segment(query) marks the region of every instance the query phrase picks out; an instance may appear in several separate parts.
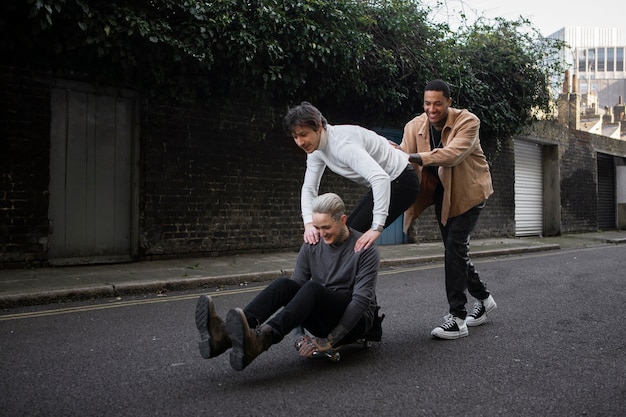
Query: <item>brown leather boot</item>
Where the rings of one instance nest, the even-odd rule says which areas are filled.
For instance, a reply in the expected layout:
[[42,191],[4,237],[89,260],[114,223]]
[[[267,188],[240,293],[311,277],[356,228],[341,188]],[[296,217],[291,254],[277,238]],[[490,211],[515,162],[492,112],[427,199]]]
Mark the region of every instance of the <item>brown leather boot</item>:
[[229,310],[226,320],[226,325],[232,344],[232,349],[230,353],[230,362],[232,367],[236,370],[241,371],[247,366],[260,354],[269,348],[272,344],[272,336],[273,332],[271,326],[267,325],[260,326],[255,329],[250,329],[244,311],[239,308]]
[[224,321],[216,314],[213,302],[210,296],[206,295],[201,295],[197,302],[195,316],[196,320],[196,324],[200,334],[199,349],[202,357],[206,359],[220,355],[232,346],[230,338],[227,332]]

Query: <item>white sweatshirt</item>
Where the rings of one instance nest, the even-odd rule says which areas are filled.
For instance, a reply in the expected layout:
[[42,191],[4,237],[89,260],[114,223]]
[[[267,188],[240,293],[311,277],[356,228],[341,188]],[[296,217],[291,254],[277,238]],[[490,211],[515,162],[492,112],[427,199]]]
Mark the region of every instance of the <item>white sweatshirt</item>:
[[391,146],[387,139],[370,130],[354,125],[339,125],[335,126],[327,125],[321,136],[318,149],[307,156],[307,165],[301,192],[301,207],[304,224],[312,222],[312,202],[317,196],[321,179],[326,167],[337,174],[359,184],[371,187],[374,199],[373,218],[373,224],[384,225],[387,218],[391,195],[391,181],[397,178],[408,166],[408,155],[402,151]]

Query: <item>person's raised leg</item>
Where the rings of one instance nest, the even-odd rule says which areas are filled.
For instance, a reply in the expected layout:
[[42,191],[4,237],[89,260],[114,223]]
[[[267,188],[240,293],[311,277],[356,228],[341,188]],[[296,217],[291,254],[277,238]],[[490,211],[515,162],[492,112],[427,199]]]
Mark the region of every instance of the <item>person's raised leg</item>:
[[278,310],[290,302],[298,292],[302,286],[289,278],[283,277],[274,281],[260,293],[243,309],[238,308],[232,309],[227,313],[226,324],[227,330],[232,343],[232,349],[230,353],[230,363],[233,368],[240,371],[246,367],[259,355],[270,347],[273,343],[277,343],[283,338],[275,333],[270,325],[263,323]]
[[288,304],[268,322],[281,339],[295,328],[299,326],[303,326],[316,336],[325,337],[333,330],[341,318],[351,299],[349,295],[324,287],[321,283],[313,281],[307,281]]
[[348,217],[347,222],[348,226],[360,232],[365,232],[371,228],[373,219],[373,194],[371,190],[368,190],[361,198]]
[[221,354],[231,347],[231,341],[226,329],[224,322],[216,313],[213,302],[210,296],[206,295],[201,295],[197,301],[195,313],[195,317],[196,325],[200,335],[199,348],[201,356],[206,359],[214,357]]
[[241,308],[230,309],[227,315],[226,322],[227,329],[232,342],[232,348],[230,354],[230,363],[233,369],[240,371],[249,365],[258,355],[267,350],[273,343],[273,329],[267,324],[261,325],[254,329],[250,329],[245,313]]

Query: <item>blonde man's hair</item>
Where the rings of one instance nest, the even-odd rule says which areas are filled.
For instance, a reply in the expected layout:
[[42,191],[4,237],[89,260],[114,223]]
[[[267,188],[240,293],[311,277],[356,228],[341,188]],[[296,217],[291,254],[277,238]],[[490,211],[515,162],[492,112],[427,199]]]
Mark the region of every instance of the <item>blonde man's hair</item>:
[[317,196],[313,201],[312,206],[312,210],[314,213],[327,214],[331,216],[334,221],[338,221],[342,218],[340,217],[345,214],[345,205],[343,201],[337,194],[333,193],[328,193]]

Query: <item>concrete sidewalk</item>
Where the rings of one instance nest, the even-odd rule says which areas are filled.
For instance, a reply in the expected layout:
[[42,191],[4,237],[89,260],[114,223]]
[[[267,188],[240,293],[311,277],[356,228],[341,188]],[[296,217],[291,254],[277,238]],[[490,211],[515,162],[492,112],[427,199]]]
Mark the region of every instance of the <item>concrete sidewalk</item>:
[[[21,306],[81,299],[100,298],[145,293],[161,294],[165,292],[248,282],[268,281],[291,273],[298,252],[291,252],[245,255],[210,258],[194,258],[118,264],[59,267],[19,270],[0,270],[0,308],[5,309]],[[548,237],[472,239],[470,248],[472,258],[507,255],[537,251],[560,250],[610,244],[626,243],[626,230]],[[443,246],[440,242],[381,246],[381,267],[415,264],[443,260]]]

